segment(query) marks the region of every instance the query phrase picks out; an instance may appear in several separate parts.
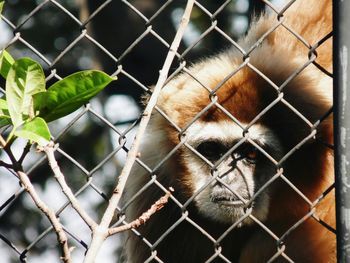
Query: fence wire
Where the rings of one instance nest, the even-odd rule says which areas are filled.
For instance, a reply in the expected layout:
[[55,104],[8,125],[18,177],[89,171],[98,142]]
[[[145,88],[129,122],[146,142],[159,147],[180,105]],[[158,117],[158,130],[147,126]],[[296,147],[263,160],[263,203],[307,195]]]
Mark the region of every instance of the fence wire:
[[[192,10],[191,20],[175,59],[167,83],[171,82],[180,74],[184,74],[203,88],[211,101],[181,127],[158,105],[154,109],[177,134],[180,141],[151,168],[141,156],[135,160],[149,180],[119,207],[112,226],[127,224],[130,220],[124,215],[130,207],[150,189],[156,188],[165,193],[168,188],[157,176],[163,165],[173,158],[183,148],[203,161],[211,170],[211,179],[184,201],[175,194],[169,199],[181,214],[156,238],[150,238],[137,228],[130,230],[130,235],[139,238],[149,252],[146,262],[165,262],[158,250],[185,222],[213,245],[206,262],[232,262],[221,244],[247,218],[276,244],[276,252],[268,261],[294,262],[287,252],[289,235],[307,221],[313,220],[332,232],[336,231],[319,217],[316,209],[326,197],[335,193],[333,181],[317,198],[310,199],[304,189],[300,189],[284,174],[283,166],[295,153],[317,137],[317,130],[332,114],[332,108],[316,120],[310,120],[284,96],[284,88],[310,65],[316,66],[323,74],[333,77],[331,73],[317,62],[317,49],[332,36],[332,31],[312,45],[293,29],[283,17],[295,1],[287,1],[278,8],[276,1],[196,1]],[[42,1],[9,1],[5,3],[1,27],[1,45],[16,57],[29,56],[40,61],[45,71],[47,83],[52,83],[77,70],[99,68],[118,78],[105,92],[75,113],[51,125],[53,140],[59,144],[57,159],[69,185],[85,210],[98,222],[113,191],[114,183],[121,171],[143,113],[140,108],[141,94],[152,94],[151,85],[157,82],[158,72],[168,52],[186,3],[182,1],[71,1],[46,0]],[[60,262],[59,245],[52,227],[46,218],[35,206],[15,174],[3,168],[0,174],[0,250],[3,262]],[[241,197],[247,208],[243,217],[223,230],[218,237],[194,218],[191,208],[197,197],[211,184],[218,183],[225,186],[236,196],[241,195],[229,186],[217,171],[221,163],[246,143],[253,145],[275,168],[270,178],[248,201]],[[82,261],[91,241],[91,230],[72,208],[69,201],[62,193],[47,165],[47,159],[33,150],[26,159],[25,170],[40,195],[56,212],[68,236],[68,242],[75,247],[72,253],[73,261]],[[278,96],[247,124],[241,123],[218,99],[218,95],[229,79],[239,73],[243,68],[247,68],[270,86]],[[282,27],[295,37],[308,51],[308,57],[279,86],[250,61],[251,56],[271,34]],[[276,104],[284,105],[308,130],[303,138],[280,158],[276,158],[267,150],[248,136],[251,128],[267,115]],[[253,213],[250,205],[256,198],[268,191],[277,181],[287,185],[310,210],[281,234],[277,234]],[[232,146],[215,162],[205,157],[198,149],[188,142],[187,132],[213,108],[218,108],[245,136]],[[203,55],[216,54],[219,50],[228,47],[236,50],[243,62],[214,87],[209,87],[191,71],[190,63]],[[264,8],[277,19],[272,27],[247,49],[238,44],[237,39],[246,32],[253,12],[259,14]],[[107,240],[99,256],[97,262],[121,262],[125,259],[124,244],[125,235],[117,235]],[[327,148],[333,147],[320,138],[320,142]],[[5,94],[4,85],[2,81],[0,93]],[[21,149],[23,143],[15,146]]]

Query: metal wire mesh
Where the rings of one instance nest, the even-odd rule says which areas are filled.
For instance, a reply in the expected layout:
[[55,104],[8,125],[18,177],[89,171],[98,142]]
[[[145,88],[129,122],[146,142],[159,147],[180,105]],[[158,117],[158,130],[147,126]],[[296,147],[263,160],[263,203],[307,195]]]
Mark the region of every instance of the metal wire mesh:
[[[178,134],[181,141],[152,168],[139,158],[135,161],[149,177],[147,183],[120,207],[113,225],[126,224],[125,212],[132,203],[154,186],[165,193],[167,189],[156,176],[163,164],[175,156],[179,149],[184,148],[200,158],[211,168],[212,176],[210,181],[186,200],[180,200],[172,195],[171,200],[181,212],[179,217],[174,218],[174,223],[155,240],[149,240],[136,229],[131,230],[147,247],[150,255],[146,262],[164,262],[157,252],[158,247],[184,222],[202,234],[213,246],[212,254],[206,262],[231,262],[224,252],[221,244],[247,217],[276,243],[276,252],[269,262],[283,258],[286,262],[293,262],[286,252],[285,241],[292,232],[309,219],[317,221],[331,231],[335,231],[319,218],[316,212],[317,206],[333,191],[334,185],[330,184],[318,198],[311,200],[284,174],[283,165],[301,148],[314,139],[318,128],[332,113],[332,108],[316,121],[311,121],[284,97],[284,88],[311,64],[330,77],[333,75],[316,62],[317,48],[332,36],[331,32],[312,46],[284,20],[284,14],[295,1],[288,1],[280,10],[272,2],[264,1],[268,10],[277,17],[274,25],[247,50],[240,46],[236,40],[239,33],[245,31],[244,25],[237,29],[224,19],[228,13],[233,17],[242,16],[249,20],[254,6],[240,7],[240,2],[248,4],[248,1],[227,1],[212,3],[208,1],[196,1],[193,10],[192,32],[188,31],[172,65],[172,71],[167,83],[180,74],[186,74],[207,92],[210,102],[181,128],[159,107],[154,108]],[[110,74],[119,78],[116,84],[78,112],[51,126],[53,139],[60,144],[58,151],[58,161],[72,190],[87,212],[97,219],[101,215],[111,193],[114,181],[122,168],[142,114],[132,98],[138,100],[141,93],[151,94],[150,84],[156,83],[159,68],[168,51],[179,16],[176,12],[183,10],[185,2],[165,1],[156,4],[151,1],[82,1],[77,4],[66,1],[35,1],[18,14],[12,8],[16,6],[16,1],[10,2],[2,17],[4,28],[13,34],[3,46],[16,56],[26,55],[38,59],[45,69],[47,83],[55,81],[76,70],[94,67],[102,68]],[[309,208],[309,212],[281,235],[277,235],[262,221],[252,214],[251,208],[247,208],[244,217],[230,226],[218,237],[214,236],[192,217],[188,209],[197,197],[210,183],[217,182],[225,186],[226,183],[216,171],[222,162],[247,141],[251,144],[276,167],[273,176],[251,197],[251,201],[266,191],[277,181],[281,181],[289,186]],[[34,262],[44,259],[46,263],[59,261],[58,244],[51,226],[42,213],[36,209],[15,175],[2,169],[0,176],[0,250],[5,262]],[[70,207],[70,203],[53,180],[50,170],[46,166],[46,158],[32,152],[26,161],[25,170],[46,202],[54,208],[71,242],[76,248],[72,259],[81,261],[91,241],[91,231],[75,211]],[[217,94],[231,77],[240,72],[242,68],[248,68],[267,83],[279,95],[248,124],[243,124],[218,101]],[[252,53],[277,29],[283,27],[310,51],[308,58],[279,86],[249,61]],[[249,137],[250,128],[265,116],[277,104],[282,104],[298,118],[308,130],[304,138],[279,159],[274,158],[271,154]],[[186,132],[213,107],[219,108],[233,124],[238,125],[245,136],[215,162],[206,159],[186,138]],[[209,87],[191,73],[188,62],[209,50],[211,54],[217,51],[215,43],[220,47],[229,46],[239,53],[243,62],[214,87]],[[117,236],[108,241],[97,262],[109,262],[122,261],[122,238]],[[121,93],[129,95],[129,105],[135,113],[122,117],[127,110],[121,106],[115,116],[109,115],[107,106],[109,98]],[[69,28],[58,31],[60,35],[46,41],[57,48],[54,52],[39,43],[41,30],[51,37],[57,27],[66,23],[70,24]],[[118,8],[124,12],[117,20],[119,34],[105,37],[115,31],[113,21],[104,20],[103,16],[117,12]],[[38,19],[47,20],[47,25],[38,23]],[[151,52],[151,56],[139,56],[144,52]],[[146,60],[157,56],[156,62]],[[230,190],[234,195],[239,196],[236,191]],[[5,93],[3,84],[0,93]],[[165,24],[163,17],[169,17]],[[130,42],[122,41],[124,37]],[[34,35],[33,30],[39,32]]]

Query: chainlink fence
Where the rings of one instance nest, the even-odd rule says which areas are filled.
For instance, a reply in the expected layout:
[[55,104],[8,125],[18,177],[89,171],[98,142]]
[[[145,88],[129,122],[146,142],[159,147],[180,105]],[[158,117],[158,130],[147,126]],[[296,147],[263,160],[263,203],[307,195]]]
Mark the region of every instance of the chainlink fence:
[[[150,0],[116,1],[106,0],[24,1],[10,0],[5,2],[0,29],[0,45],[5,48],[16,58],[28,56],[40,62],[45,71],[47,83],[52,83],[78,70],[97,68],[119,78],[81,110],[49,125],[54,141],[59,144],[56,157],[70,187],[87,213],[98,223],[107,205],[125,161],[142,116],[141,95],[146,93],[151,94],[151,85],[155,84],[174,37],[187,1],[154,1]],[[197,82],[202,82],[189,72],[189,65],[203,56],[213,55],[229,46],[240,53],[242,64],[231,72],[230,78],[246,66],[280,94],[267,108],[260,112],[248,126],[242,128],[243,133],[249,132],[249,128],[276,104],[281,103],[291,111],[309,130],[305,137],[279,160],[275,160],[261,147],[251,142],[276,167],[274,176],[258,191],[263,193],[278,180],[288,185],[310,208],[309,212],[281,235],[277,235],[266,225],[247,210],[245,217],[250,217],[260,229],[276,243],[276,253],[269,262],[282,258],[287,262],[294,262],[285,251],[286,247],[284,243],[290,233],[308,220],[314,220],[330,231],[335,232],[334,228],[319,218],[316,212],[317,205],[328,196],[334,194],[334,183],[330,184],[318,198],[311,200],[285,176],[282,169],[284,162],[315,137],[318,127],[333,114],[331,109],[315,122],[310,121],[283,97],[281,90],[311,64],[332,78],[332,73],[317,63],[317,48],[333,36],[331,32],[312,46],[283,21],[283,14],[296,1],[250,1],[246,0],[208,1],[195,1],[191,14],[191,19],[171,67],[168,82],[180,73],[187,74]],[[0,262],[60,262],[60,250],[55,233],[46,217],[34,204],[14,173],[1,167],[0,178]],[[73,262],[81,262],[91,242],[91,230],[74,210],[56,182],[45,158],[33,148],[24,163],[25,170],[39,195],[56,213],[66,232],[72,251]],[[250,56],[273,31],[280,27],[284,27],[309,50],[308,59],[279,86],[272,81],[249,62]],[[193,218],[187,209],[195,199],[198,192],[183,203],[172,197],[182,216],[156,240],[150,241],[136,228],[132,232],[140,237],[149,251],[148,262],[163,262],[161,255],[157,255],[157,246],[176,230],[178,225],[185,222],[204,235],[213,246],[212,253],[206,262],[230,262],[220,244],[239,224],[230,225],[219,237],[214,237]],[[236,42],[247,30],[253,13],[258,14],[265,9],[277,18],[272,28],[246,51]],[[227,79],[223,79],[216,88],[202,86],[211,98],[211,102],[181,129],[158,107],[154,107],[177,132],[180,137],[200,118],[214,106],[220,108],[234,124],[240,123],[214,98]],[[124,235],[120,234],[106,239],[96,262],[123,262]],[[165,189],[157,179],[155,171],[175,154],[180,147],[186,147],[194,154],[199,156],[197,150],[182,140],[177,146],[159,161],[158,166],[149,168],[139,156],[136,161],[149,174],[149,181],[138,195],[151,186]],[[115,214],[114,224],[125,224],[123,214]],[[25,142],[19,142],[13,146],[18,157]],[[221,177],[214,173],[212,179],[224,184]],[[5,94],[4,80],[1,81],[0,94]],[[237,149],[238,145],[229,150],[225,157]],[[5,153],[1,153],[1,159],[6,159]],[[219,164],[213,164],[213,172]],[[324,147],[333,148],[324,142]]]

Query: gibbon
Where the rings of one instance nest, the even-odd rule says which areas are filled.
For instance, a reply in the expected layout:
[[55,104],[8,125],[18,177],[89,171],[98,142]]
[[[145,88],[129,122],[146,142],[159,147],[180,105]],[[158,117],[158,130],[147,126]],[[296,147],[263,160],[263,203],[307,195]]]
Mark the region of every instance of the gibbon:
[[273,12],[264,13],[253,22],[246,36],[237,43],[245,52],[234,47],[202,60],[170,80],[163,88],[150,122],[140,155],[141,162],[135,164],[127,185],[125,212],[127,222],[136,219],[152,205],[170,186],[175,189],[168,204],[141,227],[128,233],[126,241],[126,260],[131,263],[150,262],[237,262],[241,263],[280,262],[336,262],[335,215],[333,157],[333,129],[331,109],[332,103],[332,8],[330,0],[296,0],[280,16]]

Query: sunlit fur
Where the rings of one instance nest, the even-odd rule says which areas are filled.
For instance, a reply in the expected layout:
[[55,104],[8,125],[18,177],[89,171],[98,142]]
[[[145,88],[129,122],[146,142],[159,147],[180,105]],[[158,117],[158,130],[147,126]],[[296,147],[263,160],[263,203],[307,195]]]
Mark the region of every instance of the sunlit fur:
[[[283,94],[279,94],[271,84],[256,72],[261,72],[278,87],[309,60],[309,49],[289,31],[286,27],[301,35],[304,42],[314,45],[332,31],[332,9],[330,0],[297,0],[283,15],[283,24],[287,27],[280,26],[264,39],[260,45],[249,55],[249,64],[223,82],[243,61],[243,55],[234,47],[199,62],[189,68],[189,73],[181,73],[164,86],[157,105],[168,117],[173,125],[158,112],[154,112],[141,151],[140,158],[152,171],[136,163],[128,182],[126,202],[138,194],[126,208],[127,221],[134,220],[150,207],[171,185],[175,190],[172,200],[143,226],[137,229],[142,238],[130,231],[126,243],[127,262],[137,263],[146,261],[152,255],[165,262],[205,262],[218,251],[231,262],[266,263],[278,250],[276,238],[280,238],[293,226],[312,210],[314,214],[287,234],[279,247],[294,262],[336,262],[335,234],[320,224],[318,220],[335,228],[334,201],[333,189],[315,207],[311,205],[333,184],[333,152],[325,145],[333,143],[332,115],[317,125],[317,133],[286,159],[286,154],[312,133],[312,129],[307,123],[315,124],[332,106],[332,79],[321,71],[317,65],[332,73],[332,40],[328,39],[318,47],[316,63],[309,64],[283,88]],[[239,41],[239,45],[247,51],[269,30],[278,23],[276,16],[270,13],[262,16],[254,21],[246,37]],[[206,141],[217,141],[231,151],[219,160],[210,161],[197,154],[198,145]],[[238,143],[259,145],[259,160],[251,162],[246,158],[239,158]],[[209,103],[218,101],[199,117],[195,118]],[[271,106],[259,119],[255,119],[267,106]],[[223,233],[232,225],[236,226],[223,237]],[[288,262],[281,256],[273,262]],[[211,97],[208,90],[213,90],[221,86]],[[302,113],[305,119],[298,117],[297,112]],[[176,126],[184,131],[180,136]],[[224,262],[217,257],[213,262]],[[150,247],[155,244],[152,254]],[[231,201],[238,202],[233,206]]]

